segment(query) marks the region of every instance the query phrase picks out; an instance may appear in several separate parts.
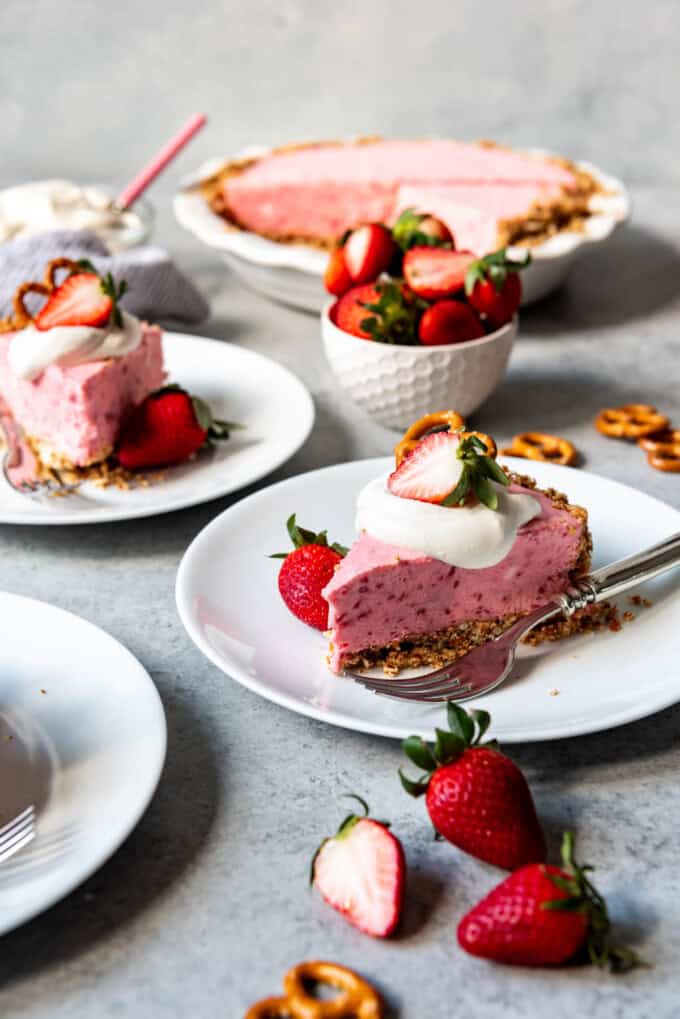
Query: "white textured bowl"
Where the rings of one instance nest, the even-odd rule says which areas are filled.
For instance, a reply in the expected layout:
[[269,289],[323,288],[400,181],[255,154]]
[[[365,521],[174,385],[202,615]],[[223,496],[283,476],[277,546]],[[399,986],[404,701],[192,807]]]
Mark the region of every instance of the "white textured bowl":
[[[202,195],[200,182],[214,175],[228,160],[221,157],[205,163],[186,181],[174,199],[174,212],[179,223],[209,247],[215,250],[245,284],[273,299],[308,311],[319,312],[327,298],[322,280],[328,257],[327,253],[302,244],[283,244],[274,242],[251,232],[229,228],[222,217],[214,213]],[[581,231],[562,231],[531,249],[532,263],[522,274],[524,306],[544,297],[563,283],[576,259],[592,244],[604,242],[619,225],[629,218],[631,207],[629,197],[622,183],[586,162],[577,162],[578,166],[592,175],[606,188],[608,193],[594,196],[591,202],[592,213]],[[249,148],[234,158],[246,158],[267,153],[267,148],[256,146]],[[507,250],[512,257],[523,259],[526,248],[512,247]],[[530,149],[530,153],[548,155],[544,150]]]
[[323,308],[321,322],[325,352],[337,382],[351,400],[382,425],[403,430],[415,420],[434,410],[453,408],[464,416],[469,415],[487,399],[502,380],[517,332],[517,318],[493,333],[479,339],[456,344],[427,347],[394,345],[359,338],[338,328],[329,315],[335,301],[331,301]]

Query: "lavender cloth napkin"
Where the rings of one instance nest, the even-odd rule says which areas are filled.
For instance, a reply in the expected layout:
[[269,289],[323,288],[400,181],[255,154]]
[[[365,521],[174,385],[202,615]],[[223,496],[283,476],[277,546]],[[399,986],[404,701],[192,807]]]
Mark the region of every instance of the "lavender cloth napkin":
[[15,240],[0,245],[0,319],[12,313],[12,297],[17,287],[25,281],[43,279],[46,265],[51,259],[63,256],[75,260],[88,258],[102,274],[110,271],[116,280],[126,279],[128,288],[121,303],[126,310],[145,320],[197,324],[209,316],[209,305],[190,280],[181,273],[164,250],[153,246],[138,247],[112,255],[97,235],[90,231],[57,231]]

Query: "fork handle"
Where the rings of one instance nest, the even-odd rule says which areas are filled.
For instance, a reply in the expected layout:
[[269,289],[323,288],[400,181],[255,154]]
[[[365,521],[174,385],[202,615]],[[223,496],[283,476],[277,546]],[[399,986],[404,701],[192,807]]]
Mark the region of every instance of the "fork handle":
[[641,583],[664,573],[680,564],[680,532],[642,552],[632,555],[593,572],[577,581],[574,590],[563,596],[562,610],[569,615],[591,603],[597,603],[627,591]]

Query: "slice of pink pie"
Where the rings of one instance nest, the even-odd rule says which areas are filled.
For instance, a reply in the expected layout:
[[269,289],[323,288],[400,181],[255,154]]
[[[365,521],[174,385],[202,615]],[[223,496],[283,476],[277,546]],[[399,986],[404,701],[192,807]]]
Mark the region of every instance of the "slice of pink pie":
[[[378,479],[367,486],[359,497],[357,523],[360,534],[323,593],[329,604],[330,642],[329,665],[334,672],[380,666],[390,675],[408,667],[441,666],[499,634],[521,616],[546,603],[589,569],[591,548],[586,509],[571,505],[564,494],[539,490],[531,478],[510,476],[503,485],[498,480],[500,468],[490,474],[480,492],[491,505],[484,505],[473,486],[463,496],[463,504],[441,505],[448,489],[455,491],[462,479],[458,449],[469,455],[464,462],[474,466],[476,450],[464,446],[461,437],[439,432],[424,439],[389,478]],[[586,611],[532,632],[532,643],[602,626],[611,620],[611,606]]]
[[[117,325],[112,322],[90,329],[76,326],[38,330],[20,298],[14,318],[3,323],[0,332],[0,396],[22,428],[31,447],[44,465],[56,467],[87,467],[105,460],[112,453],[123,423],[132,409],[163,384],[165,374],[163,366],[162,335],[159,327],[142,323],[123,312]],[[54,290],[54,273],[48,268],[44,289]],[[68,268],[60,258],[58,269]],[[79,268],[73,263],[72,273]],[[19,290],[28,291],[29,284]]]
[[404,208],[414,206],[443,218],[456,238],[457,246],[482,255],[506,245],[546,236],[589,214],[589,200],[599,188],[593,177],[566,160],[516,151],[486,142],[471,143],[445,139],[387,140],[374,138],[356,142],[314,143],[275,150],[259,157],[227,164],[220,173],[205,184],[205,193],[213,208],[234,226],[280,241],[298,241],[328,248],[341,233],[362,223],[377,221],[392,224]]

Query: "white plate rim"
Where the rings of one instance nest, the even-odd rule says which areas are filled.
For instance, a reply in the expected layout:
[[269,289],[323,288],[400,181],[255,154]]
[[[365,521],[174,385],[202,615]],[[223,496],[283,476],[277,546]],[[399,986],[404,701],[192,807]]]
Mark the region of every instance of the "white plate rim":
[[[273,150],[269,146],[253,145],[230,157],[212,157],[186,177],[173,199],[173,210],[179,224],[208,246],[261,267],[296,270],[314,276],[323,276],[328,253],[301,244],[275,242],[249,231],[227,228],[223,219],[211,210],[203,198],[198,187],[200,182],[213,175],[227,162],[264,155]],[[631,212],[631,199],[623,182],[586,161],[572,160],[575,166],[592,175],[606,190],[607,194],[594,196],[592,212],[583,231],[563,230],[531,248],[532,259],[537,262],[552,261],[573,256],[577,249],[585,245],[601,243],[620,225],[629,219]],[[537,156],[556,156],[552,152],[539,148],[516,149]],[[522,258],[526,249],[520,246],[507,249],[513,257]]]
[[[187,596],[185,578],[195,554],[223,524],[224,519],[232,512],[242,512],[246,505],[255,505],[263,493],[283,489],[290,482],[335,471],[339,468],[351,468],[360,463],[372,468],[376,475],[385,470],[390,458],[381,457],[357,461],[349,461],[305,472],[263,488],[225,510],[207,524],[193,539],[181,559],[176,576],[175,597],[179,617],[189,636],[203,654],[225,675],[264,699],[303,716],[345,729],[388,738],[402,739],[419,730],[416,724],[401,728],[397,725],[385,725],[345,715],[337,711],[320,710],[308,702],[272,689],[233,662],[227,672],[224,662],[205,639],[194,621]],[[575,737],[604,731],[648,717],[680,701],[680,691],[670,691],[639,710],[621,711],[618,715],[603,721],[592,721],[567,732],[560,728],[547,726],[538,733],[528,737],[520,732],[505,729],[502,734],[503,743],[532,743]],[[680,524],[680,511],[673,506],[623,483],[579,468],[579,476],[605,482],[623,495],[631,490],[675,514]],[[500,458],[510,469],[518,473],[526,473],[528,461],[506,456]],[[575,469],[552,464],[548,466],[561,472]],[[432,734],[429,729],[419,733],[425,737]]]
[[[64,881],[43,899],[40,905],[35,905],[21,913],[8,925],[0,917],[0,937],[35,918],[69,895],[104,865],[128,838],[144,816],[156,792],[164,769],[167,751],[167,725],[164,708],[158,690],[145,667],[123,644],[105,630],[75,613],[40,599],[0,590],[0,603],[9,600],[29,606],[36,603],[56,614],[74,620],[110,645],[114,645],[123,658],[127,659],[138,674],[140,683],[145,683],[150,699],[156,710],[157,735],[160,739],[159,750],[152,773],[143,787],[138,801],[122,825],[112,833],[108,831],[104,844],[90,858],[77,874]],[[37,823],[39,830],[40,818],[38,814]]]
[[[45,517],[0,509],[0,524],[35,526],[65,526],[107,523],[152,517],[198,505],[231,494],[260,480],[277,469],[297,452],[309,438],[315,421],[315,408],[313,399],[307,387],[296,374],[273,358],[233,343],[199,335],[170,331],[164,331],[163,338],[173,342],[198,340],[212,345],[228,353],[231,349],[239,351],[238,356],[252,361],[253,365],[264,363],[278,371],[295,393],[304,422],[287,447],[265,465],[253,472],[251,476],[235,485],[225,479],[225,484],[217,486],[209,492],[198,496],[188,495],[175,498],[160,507],[133,505],[109,510],[97,507],[89,511],[58,510]],[[6,483],[0,478],[0,484]]]

